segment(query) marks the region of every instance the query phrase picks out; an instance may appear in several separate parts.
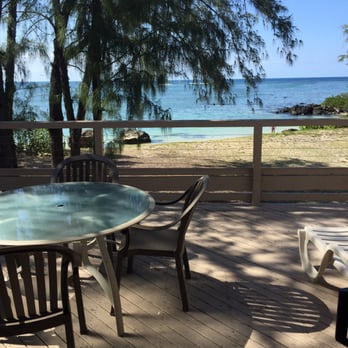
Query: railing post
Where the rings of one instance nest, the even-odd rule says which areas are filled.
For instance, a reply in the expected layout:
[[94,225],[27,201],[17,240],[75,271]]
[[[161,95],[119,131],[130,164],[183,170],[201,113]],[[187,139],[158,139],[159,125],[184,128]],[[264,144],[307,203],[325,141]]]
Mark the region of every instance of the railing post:
[[261,200],[261,179],[262,169],[261,171],[262,163],[262,135],[263,127],[259,125],[254,125],[253,146],[253,171],[252,194],[252,201],[251,199],[253,205],[258,205]]

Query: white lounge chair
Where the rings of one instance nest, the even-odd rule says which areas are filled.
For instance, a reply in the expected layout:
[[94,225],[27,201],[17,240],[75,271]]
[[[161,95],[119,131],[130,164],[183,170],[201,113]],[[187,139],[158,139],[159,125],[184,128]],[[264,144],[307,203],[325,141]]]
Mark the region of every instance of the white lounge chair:
[[[333,266],[344,276],[348,278],[348,226],[336,227],[305,226],[304,229],[298,229],[299,246],[299,250],[302,266],[305,272],[306,272],[313,282],[317,281],[322,277],[325,270],[329,265]],[[311,243],[322,253],[320,264],[318,270],[313,266],[310,260],[308,249],[308,244]]]

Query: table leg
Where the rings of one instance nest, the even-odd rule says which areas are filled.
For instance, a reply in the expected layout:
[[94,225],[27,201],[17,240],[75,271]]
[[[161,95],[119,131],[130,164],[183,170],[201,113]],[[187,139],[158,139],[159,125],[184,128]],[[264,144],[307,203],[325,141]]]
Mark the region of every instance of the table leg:
[[122,313],[121,304],[118,285],[116,279],[114,268],[107,249],[107,246],[104,235],[96,237],[105,269],[107,277],[107,279],[102,275],[96,267],[91,264],[88,257],[87,241],[81,241],[81,251],[83,267],[94,277],[102,288],[109,299],[114,309],[118,336],[124,336],[124,329]]

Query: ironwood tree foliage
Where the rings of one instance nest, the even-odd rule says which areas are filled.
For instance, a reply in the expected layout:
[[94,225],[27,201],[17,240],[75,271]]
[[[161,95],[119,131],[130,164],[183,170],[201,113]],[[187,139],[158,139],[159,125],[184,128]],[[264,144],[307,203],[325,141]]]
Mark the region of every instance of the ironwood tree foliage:
[[[197,98],[209,100],[213,98],[219,103],[234,102],[233,78],[241,76],[245,80],[248,101],[252,104],[261,102],[257,96],[257,84],[266,76],[261,62],[267,57],[266,45],[258,30],[264,25],[272,31],[280,54],[291,65],[296,57],[294,51],[301,43],[296,36],[296,29],[286,8],[280,0],[95,0],[53,0],[39,1],[32,5],[31,13],[36,15],[37,21],[30,22],[42,38],[44,32],[48,50],[53,48],[53,57],[50,63],[50,120],[84,120],[90,113],[95,121],[107,118],[118,118],[137,119],[146,116],[150,118],[168,118],[168,111],[156,102],[159,94],[165,92],[168,79],[189,79]],[[69,78],[69,67],[74,67],[81,72],[81,81],[74,107]],[[62,159],[62,149],[61,134],[52,132],[54,164]],[[80,132],[71,130],[71,154],[78,154]],[[125,115],[121,114],[121,106],[125,106]]]
[[[37,55],[41,50],[41,43],[31,41],[28,37],[26,32],[20,30],[24,22],[31,21],[31,8],[35,5],[36,0],[0,0],[0,83],[0,121],[12,121],[14,116],[14,102],[16,90],[16,81],[20,80],[24,81],[26,77],[26,69],[27,59],[34,53]],[[16,147],[13,136],[13,131],[10,129],[0,129],[0,167],[4,168],[11,167],[17,167]]]
[[[348,24],[347,24],[343,26],[343,33],[345,37],[345,41],[348,42]],[[345,54],[343,54],[338,57],[338,59],[340,62],[347,61],[348,59],[348,52]]]

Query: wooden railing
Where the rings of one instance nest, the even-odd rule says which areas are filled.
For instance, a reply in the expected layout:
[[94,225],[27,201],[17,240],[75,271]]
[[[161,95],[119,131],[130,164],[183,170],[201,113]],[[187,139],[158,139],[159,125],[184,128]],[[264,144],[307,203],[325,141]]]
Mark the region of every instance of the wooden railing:
[[[17,121],[0,123],[0,129],[70,129],[74,128],[93,129],[94,136],[95,152],[103,155],[104,148],[103,129],[143,128],[204,128],[209,127],[238,128],[249,127],[253,129],[253,157],[250,167],[242,168],[218,168],[201,166],[190,168],[126,168],[121,170],[121,183],[137,186],[152,193],[158,199],[172,195],[189,185],[195,177],[204,174],[210,175],[211,179],[208,191],[204,197],[206,200],[221,201],[234,200],[248,202],[256,205],[262,202],[305,201],[348,201],[348,168],[342,167],[318,168],[297,167],[288,168],[264,167],[262,159],[263,131],[266,127],[285,127],[292,128],[302,126],[329,126],[348,127],[348,119],[342,118],[325,118],[321,119],[290,119],[248,120],[204,121],[187,120],[183,121],[73,121],[51,122],[23,122]],[[22,186],[49,182],[52,168],[0,168],[0,190],[6,190]]]

